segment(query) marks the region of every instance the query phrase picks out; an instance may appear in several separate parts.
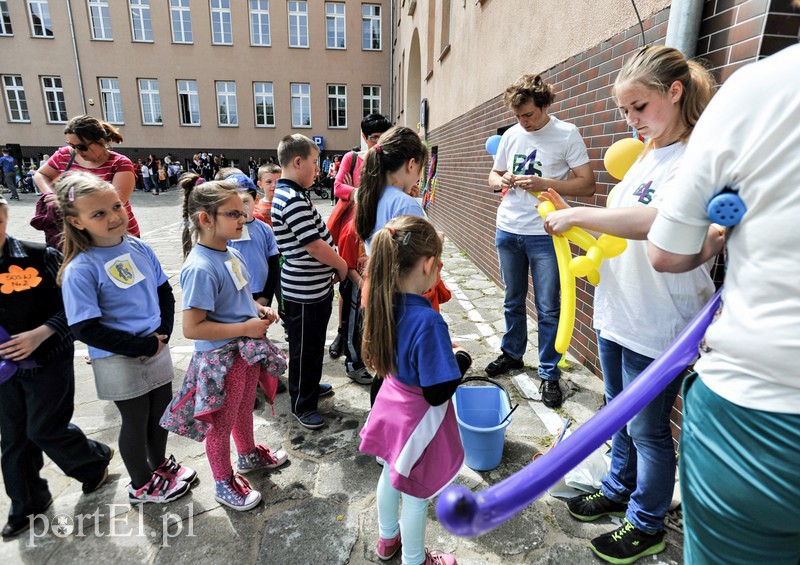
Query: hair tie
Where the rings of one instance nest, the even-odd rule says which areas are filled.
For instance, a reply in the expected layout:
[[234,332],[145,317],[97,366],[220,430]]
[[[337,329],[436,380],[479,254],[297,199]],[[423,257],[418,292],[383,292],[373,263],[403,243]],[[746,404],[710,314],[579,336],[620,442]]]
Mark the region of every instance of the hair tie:
[[375,151],[380,154],[381,152],[382,154],[382,146],[378,143],[377,142],[374,146]]
[[390,233],[393,238],[396,234],[396,228],[392,227],[388,227],[386,228]]
[[197,186],[204,183],[205,181],[206,180],[202,177],[198,177],[195,182],[194,186]]

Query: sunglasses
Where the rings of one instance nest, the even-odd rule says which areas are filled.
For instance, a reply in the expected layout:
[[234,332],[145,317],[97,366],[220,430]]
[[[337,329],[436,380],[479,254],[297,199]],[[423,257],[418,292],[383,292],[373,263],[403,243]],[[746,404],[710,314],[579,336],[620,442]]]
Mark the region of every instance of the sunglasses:
[[88,150],[89,146],[93,143],[85,144],[74,144],[67,142],[66,141],[66,145],[73,149],[84,152]]
[[244,212],[236,210],[231,210],[229,211],[217,212],[218,217],[219,215],[229,218],[233,220],[237,220],[241,217],[247,218],[247,214]]

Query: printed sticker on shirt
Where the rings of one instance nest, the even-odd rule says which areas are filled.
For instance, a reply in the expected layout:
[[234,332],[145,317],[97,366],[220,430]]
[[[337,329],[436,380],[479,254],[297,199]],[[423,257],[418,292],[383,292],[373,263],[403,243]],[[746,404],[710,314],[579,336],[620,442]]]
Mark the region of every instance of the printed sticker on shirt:
[[110,279],[118,288],[127,289],[146,279],[131,257],[130,253],[126,253],[105,263],[104,267],[107,275]]
[[233,241],[247,241],[251,240],[248,227],[247,224],[243,224],[242,227],[241,237]]
[[241,261],[235,257],[225,261],[226,267],[234,283],[237,290],[241,290],[248,282],[243,273]]
[[29,290],[39,285],[42,280],[37,269],[30,267],[24,269],[16,265],[10,265],[7,273],[0,274],[0,293],[7,294]]

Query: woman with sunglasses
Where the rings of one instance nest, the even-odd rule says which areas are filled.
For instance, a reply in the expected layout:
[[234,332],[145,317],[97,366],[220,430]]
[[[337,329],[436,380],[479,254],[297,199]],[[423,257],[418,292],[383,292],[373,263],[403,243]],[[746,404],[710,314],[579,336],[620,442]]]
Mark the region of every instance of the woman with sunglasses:
[[53,184],[63,174],[68,171],[83,171],[93,174],[110,183],[114,186],[128,214],[128,233],[137,237],[141,236],[139,226],[130,206],[129,199],[135,188],[135,179],[134,166],[130,159],[109,149],[109,143],[120,143],[124,140],[118,129],[108,123],[88,115],[73,117],[65,127],[66,145],[58,149],[53,155],[36,173],[34,179],[36,184],[45,195],[45,202],[50,206],[56,205],[53,193]]

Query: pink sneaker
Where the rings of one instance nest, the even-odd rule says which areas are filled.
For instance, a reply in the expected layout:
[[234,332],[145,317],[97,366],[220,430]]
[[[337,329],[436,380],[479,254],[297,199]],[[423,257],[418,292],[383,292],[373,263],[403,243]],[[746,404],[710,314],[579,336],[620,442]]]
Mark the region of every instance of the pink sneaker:
[[175,479],[191,484],[197,477],[196,471],[189,467],[177,463],[173,455],[170,455],[154,472],[170,480]]
[[247,454],[239,454],[237,462],[237,470],[239,474],[245,474],[255,470],[264,469],[274,469],[286,463],[288,459],[288,455],[284,450],[279,449],[273,453],[263,445],[260,444],[255,446],[254,450]]
[[399,550],[401,547],[401,535],[399,532],[396,536],[390,539],[379,538],[376,552],[379,558],[384,561],[391,559]]
[[438,550],[426,550],[426,557],[423,565],[458,565],[455,556],[451,554],[446,554]]

